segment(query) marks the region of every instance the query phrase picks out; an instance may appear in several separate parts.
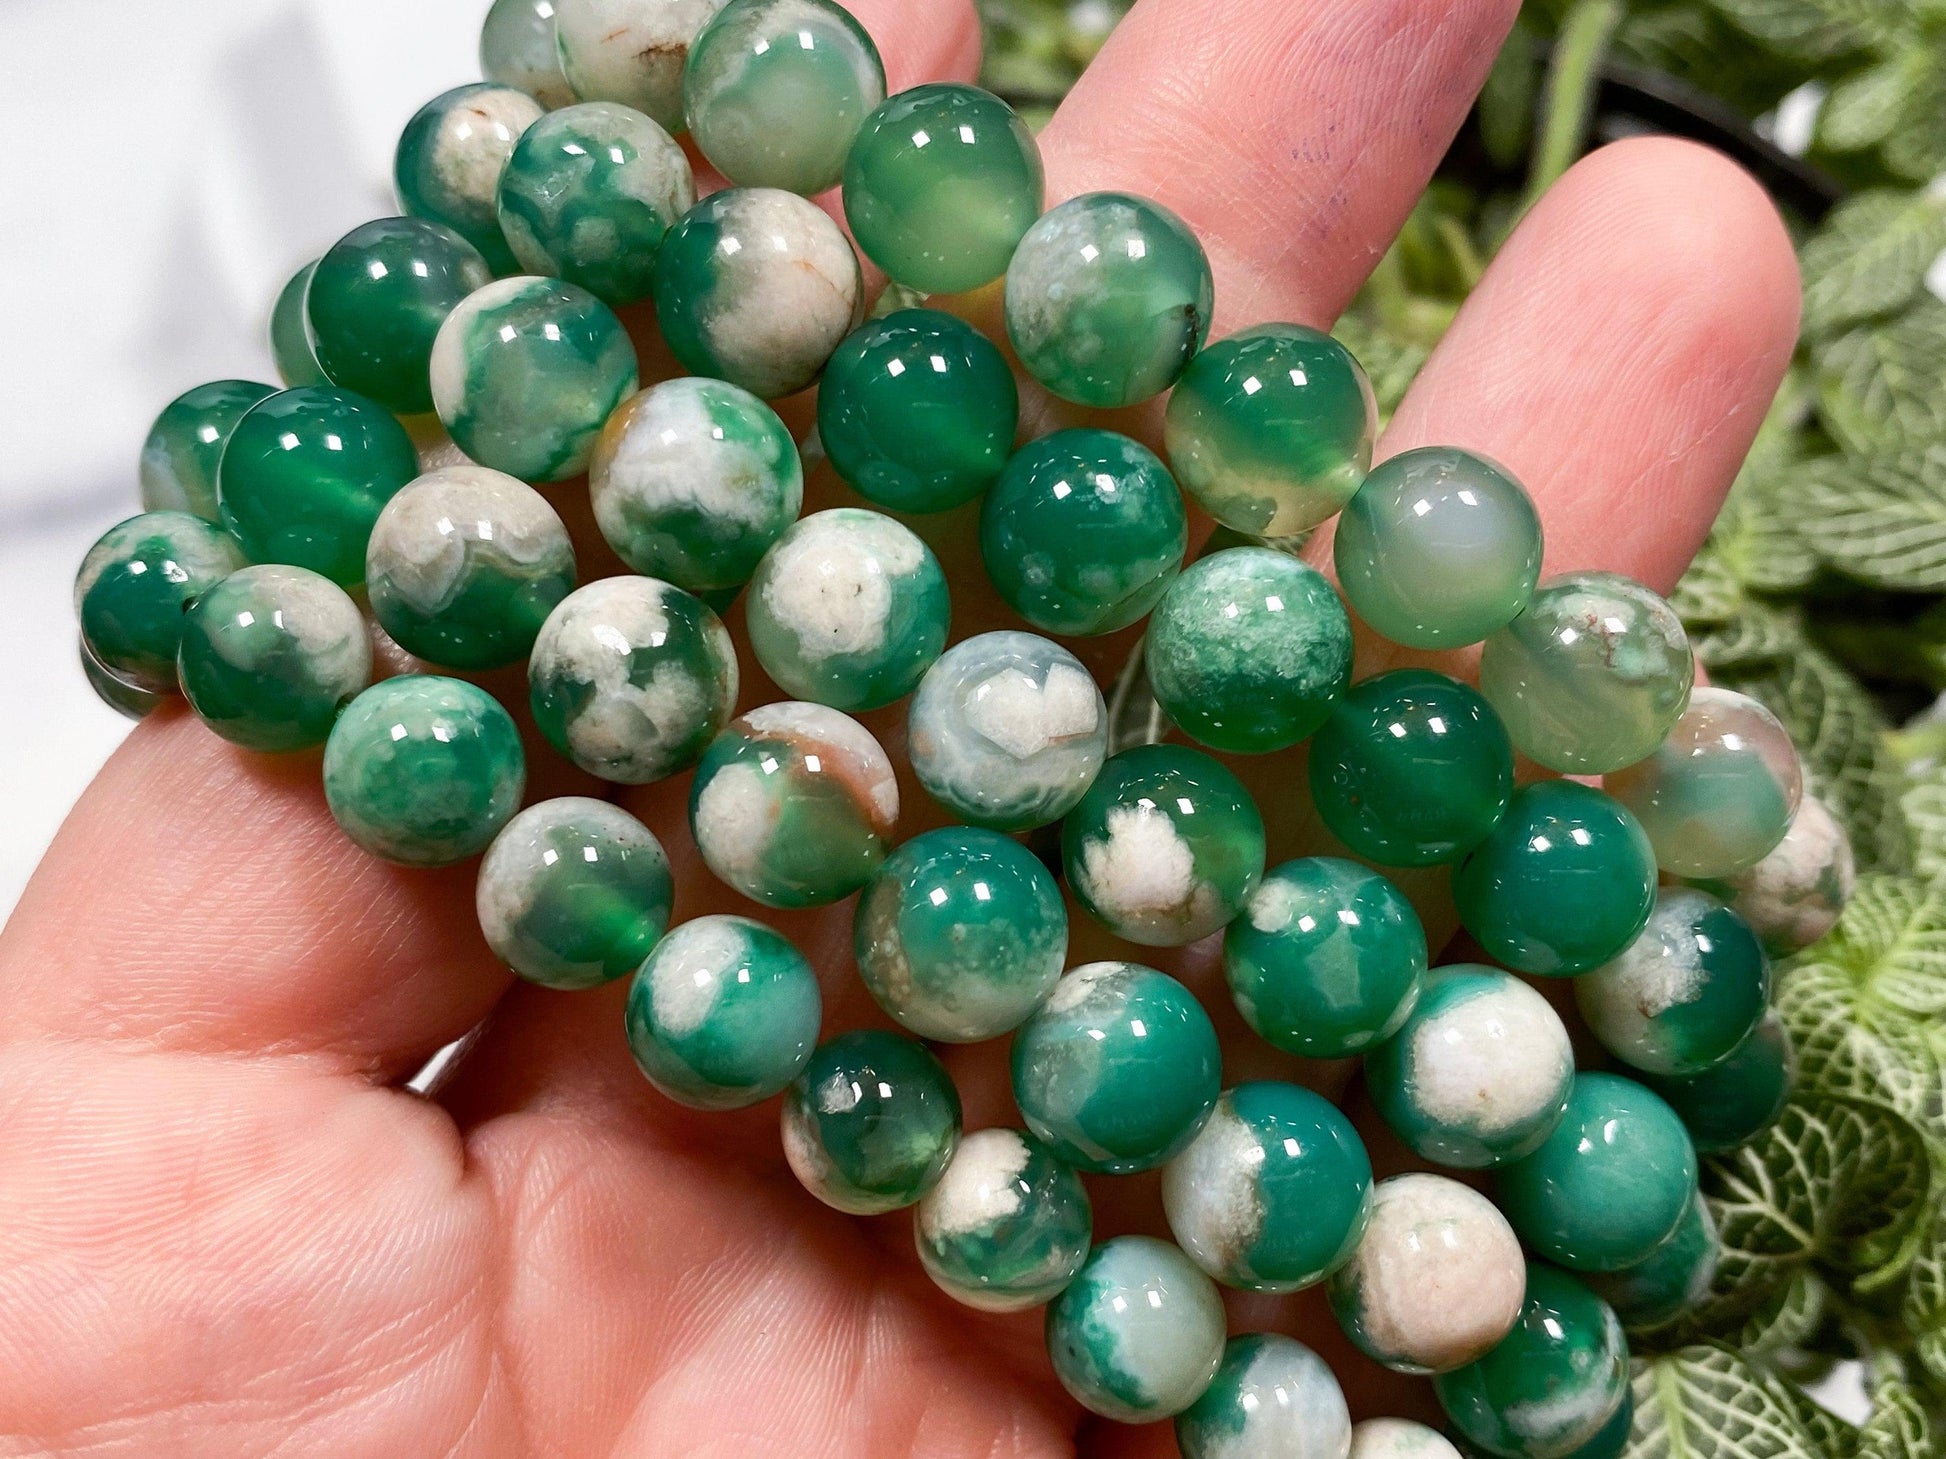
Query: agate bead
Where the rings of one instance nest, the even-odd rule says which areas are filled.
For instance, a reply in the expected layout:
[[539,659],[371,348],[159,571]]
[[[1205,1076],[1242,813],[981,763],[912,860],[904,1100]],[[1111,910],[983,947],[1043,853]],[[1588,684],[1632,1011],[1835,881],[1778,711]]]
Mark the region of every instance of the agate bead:
[[1322,1358],[1296,1340],[1278,1334],[1252,1333],[1228,1341],[1217,1373],[1201,1397],[1175,1420],[1176,1437],[1183,1459],[1347,1459],[1353,1434],[1346,1400],[1335,1376]]
[[1722,1253],[1716,1223],[1702,1194],[1694,1193],[1674,1231],[1642,1261],[1612,1272],[1588,1274],[1589,1286],[1614,1309],[1620,1321],[1628,1328],[1651,1328],[1668,1322],[1702,1301],[1709,1292]]
[[619,102],[644,112],[673,135],[683,129],[682,80],[691,45],[726,0],[554,0],[556,33],[560,62],[567,82],[580,100]]
[[322,385],[330,383],[318,361],[308,333],[306,302],[310,281],[317,265],[316,259],[301,268],[286,282],[275,302],[269,325],[269,343],[273,361],[279,378],[287,388],[308,385]]
[[402,133],[395,152],[394,179],[405,213],[446,224],[477,248],[496,274],[514,273],[517,263],[497,219],[497,193],[501,174],[523,133],[544,114],[541,105],[523,90],[489,81],[460,86],[435,97],[415,114]]
[[562,72],[555,28],[555,0],[494,0],[483,23],[479,47],[480,70],[485,78],[524,90],[547,109],[566,106],[575,99]]
[[1460,1451],[1443,1435],[1428,1426],[1409,1420],[1394,1418],[1365,1419],[1353,1426],[1349,1459],[1462,1459]]
[[1796,1075],[1796,1057],[1791,1038],[1781,1016],[1772,1009],[1746,1041],[1721,1062],[1698,1074],[1672,1077],[1644,1076],[1644,1082],[1678,1113],[1699,1152],[1718,1153],[1747,1143],[1775,1123],[1791,1097]]
[[117,713],[132,721],[140,721],[164,702],[169,696],[122,679],[106,669],[88,648],[84,640],[77,644],[82,671],[90,687],[102,702]]
[[1148,1236],[1120,1236],[1095,1247],[1077,1276],[1047,1310],[1046,1343],[1057,1376],[1072,1398],[1096,1414],[1121,1422],[1142,1423],[1173,1416],[1190,1407],[1208,1389],[1223,1359],[1226,1321],[1222,1301],[1214,1284],[1176,1247]]
[[84,645],[105,671],[121,681],[153,693],[168,694],[177,689],[177,658],[189,606],[248,561],[233,536],[199,517],[183,512],[146,512],[108,529],[86,553],[74,583],[74,601]]
[[142,505],[145,511],[183,511],[213,522],[221,520],[217,500],[217,471],[221,455],[238,421],[254,404],[275,392],[273,387],[250,381],[222,380],[196,386],[173,400],[157,417],[142,447],[139,471]]
[[993,1128],[965,1134],[937,1184],[919,1202],[915,1212],[915,1245],[926,1272],[944,1292],[968,1306],[991,1312],[1016,1312],[1047,1303],[1071,1281],[1089,1255],[1093,1209],[1080,1178],[1041,1141],[1025,1131]]
[[918,1041],[884,1031],[862,1030],[842,1034],[820,1045],[790,1087],[782,1109],[783,1144],[790,1167],[809,1191],[828,1205],[852,1214],[879,1213],[912,1205],[934,1187],[948,1167],[959,1141],[961,1110],[957,1091],[941,1063]]
[[1704,881],[1702,885],[1726,901],[1754,929],[1772,956],[1783,956],[1816,943],[1836,925],[1855,887],[1855,862],[1848,834],[1821,799],[1806,793],[1782,842],[1754,866],[1719,881]]

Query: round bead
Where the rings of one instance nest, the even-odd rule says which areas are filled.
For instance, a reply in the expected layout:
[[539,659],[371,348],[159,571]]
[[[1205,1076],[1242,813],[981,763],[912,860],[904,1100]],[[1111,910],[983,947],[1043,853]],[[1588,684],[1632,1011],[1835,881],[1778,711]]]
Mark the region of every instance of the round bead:
[[1575,992],[1584,1019],[1599,1041],[1620,1060],[1644,1071],[1666,1075],[1696,1074],[1728,1057],[1754,1029],[1769,1007],[1771,981],[1768,961],[1752,930],[1735,913],[1707,894],[1684,888],[1662,889],[1643,933],[1613,961],[1576,979]]
[[1634,816],[1603,792],[1570,781],[1541,781],[1518,790],[1494,830],[1456,866],[1451,887],[1463,924],[1493,959],[1515,970],[1535,976],[1567,976],[1589,971],[1621,953],[1643,929],[1654,904],[1657,880],[1653,852]]
[[978,635],[950,648],[926,673],[909,708],[907,746],[913,771],[926,791],[949,812],[970,823],[1006,831],[1028,830],[1055,821],[1072,809],[1092,783],[1107,755],[1107,707],[1094,678],[1073,654],[1049,640],[1027,633],[1004,631]]
[[436,97],[417,112],[403,131],[395,152],[394,179],[405,213],[448,225],[475,247],[496,273],[513,273],[517,264],[497,219],[497,191],[501,173],[522,134],[543,115],[543,108],[525,91],[495,82],[463,84]]
[[1664,599],[1630,579],[1612,573],[1584,572],[1554,578],[1537,590],[1523,615],[1486,641],[1480,667],[1482,692],[1500,715],[1515,745],[1538,763],[1567,774],[1603,774],[1640,761],[1655,750],[1678,720],[1688,701],[1694,677],[1694,656],[1679,619]]
[[726,0],[554,0],[559,58],[568,83],[580,100],[621,102],[647,114],[673,135],[683,129],[682,80],[691,45]]
[[898,788],[892,765],[875,738],[853,719],[823,705],[787,701],[758,708],[734,720],[707,750],[692,785],[688,814],[696,845],[713,873],[732,888],[766,905],[789,908],[823,905],[841,899],[867,883],[885,858],[898,816]]
[[1344,510],[1334,538],[1334,560],[1342,590],[1358,615],[1381,635],[1399,644],[1423,649],[1450,648],[1478,642],[1511,622],[1527,606],[1539,577],[1542,551],[1541,519],[1525,489],[1504,469],[1471,452],[1442,447],[1411,450],[1376,465]]
[[549,109],[568,105],[575,99],[562,72],[555,30],[555,0],[494,0],[483,24],[479,48],[480,70],[487,79],[516,87]]
[[1020,844],[991,830],[950,826],[927,832],[903,844],[880,868],[858,903],[854,926],[854,953],[865,985],[886,1012],[912,1033],[930,1040],[977,1043],[1017,1028],[1041,1003],[1061,977],[1067,950],[1067,919],[1059,889],[1043,864]]
[[1361,1052],[1390,1038],[1410,1015],[1418,999],[1428,960],[1424,930],[1411,904],[1391,881],[1353,862],[1331,858],[1305,858],[1270,869],[1224,936],[1224,968],[1233,998],[1246,1023],[1263,1038],[1287,1052],[1315,1058],[1337,1058]]
[[1345,609],[1323,574],[1290,554],[1266,548],[1236,547],[1206,555],[1172,582],[1154,611],[1146,639],[1146,662],[1151,689],[1167,714],[1188,736],[1210,747],[1235,753],[1261,753],[1288,747],[1311,735],[1324,722],[1349,682],[1352,665],[1351,628]]
[[372,660],[369,629],[357,605],[341,588],[316,573],[298,567],[267,565],[242,568],[226,577],[195,602],[183,623],[178,667],[182,689],[200,718],[221,737],[254,750],[287,751],[324,744],[338,715],[371,682]]
[[1645,1076],[1645,1082],[1675,1110],[1701,1153],[1718,1153],[1747,1143],[1775,1123],[1790,1098],[1796,1078],[1796,1058],[1791,1039],[1780,1015],[1772,1009],[1748,1039],[1727,1058],[1699,1074],[1674,1077]]
[[436,676],[406,676],[384,680],[361,693],[337,720],[326,744],[323,767],[324,790],[330,810],[350,839],[370,853],[404,865],[434,867],[462,861],[485,849],[518,809],[525,783],[525,762],[519,735],[510,716],[488,693],[468,683]]
[[736,702],[739,676],[732,639],[712,609],[693,596],[654,579],[625,577],[601,580],[569,595],[550,613],[535,642],[529,664],[530,701],[538,728],[551,744],[590,774],[619,783],[642,784],[665,778],[694,764],[727,722]]
[[84,645],[106,672],[126,683],[157,694],[173,693],[177,687],[177,658],[188,607],[247,562],[234,537],[200,518],[181,511],[146,512],[110,528],[87,552],[75,580],[74,601]]
[[782,1110],[783,1144],[789,1165],[808,1190],[826,1204],[851,1214],[874,1214],[913,1205],[935,1186],[949,1165],[960,1137],[960,1097],[946,1071],[922,1043],[877,1029],[844,1033],[818,1046],[805,1068],[791,1085]]
[[1349,1459],[1462,1459],[1460,1452],[1446,1437],[1428,1426],[1409,1420],[1394,1418],[1375,1418],[1362,1421],[1353,1426]]
[[1041,213],[1044,195],[1043,164],[1032,132],[1002,99],[974,86],[934,82],[891,96],[866,119],[845,161],[843,199],[847,220],[861,250],[894,280],[923,293],[960,293],[990,282],[1003,274],[1020,240]]
[[288,280],[276,299],[269,325],[269,344],[277,374],[286,387],[329,384],[317,358],[308,333],[306,305],[309,285],[318,262],[313,259]]
[[638,111],[607,101],[565,107],[535,122],[520,139],[498,180],[497,222],[522,270],[562,278],[616,308],[643,300],[651,295],[656,260],[665,232],[695,203],[694,181],[687,155],[660,125]]
[[142,447],[139,469],[142,505],[145,511],[184,511],[213,522],[220,520],[217,502],[217,471],[222,452],[239,419],[258,401],[276,392],[272,386],[241,380],[223,380],[196,386],[171,402],[156,419]]
[[1722,898],[1750,925],[1773,956],[1785,956],[1819,941],[1835,926],[1851,896],[1855,881],[1855,862],[1848,834],[1822,801],[1806,793],[1782,842],[1753,867],[1724,879],[1703,884]]
[[743,1108],[770,1098],[791,1084],[811,1060],[821,1019],[821,995],[814,971],[795,947],[778,932],[746,918],[716,915],[681,923],[653,946],[631,982],[626,1010],[626,1033],[633,1057],[647,1078],[668,1097],[690,1107],[711,1110]]
[[654,284],[658,320],[669,349],[690,373],[726,379],[768,400],[791,395],[811,384],[859,318],[863,285],[857,258],[837,224],[810,201],[791,193],[769,188],[730,188],[709,196],[692,208],[664,238]]
[[1447,1166],[1478,1169],[1517,1159],[1538,1148],[1562,1118],[1574,1079],[1574,1054],[1563,1022],[1540,992],[1497,969],[1461,963],[1431,971],[1415,1010],[1394,1038],[1365,1057],[1365,1080],[1375,1107],[1406,1144],[1426,1159]]
[[951,606],[944,571],[920,537],[891,518],[863,509],[837,508],[806,517],[789,527],[762,559],[745,597],[746,625],[754,655],[775,683],[794,696],[848,710],[877,709],[909,693],[945,648]]
[[566,797],[537,803],[516,815],[494,841],[481,864],[476,886],[476,909],[483,932],[494,953],[517,974],[538,985],[565,990],[585,989],[620,978],[638,967],[666,930],[673,900],[668,860],[658,839],[639,821],[611,803],[584,797]]
[[994,1127],[965,1135],[937,1184],[919,1201],[915,1214],[915,1243],[923,1266],[936,1285],[958,1301],[986,1312],[1016,1312],[1047,1303],[1071,1281],[1089,1254],[1093,1211],[1082,1181],[1045,1144],[1026,1132]]
[[1071,1164],[1088,1171],[1122,1174],[1158,1167],[1182,1151],[1202,1125],[1220,1093],[1220,1057],[1213,1026],[1191,993],[1173,978],[1135,963],[1103,962],[1081,966],[1065,976],[1015,1036],[1011,1053],[1012,1091],[1029,1128]]
[[894,511],[928,514],[960,505],[985,492],[998,477],[1012,449],[1018,418],[1018,394],[1011,370],[997,347],[971,326],[949,314],[930,309],[905,309],[868,323],[848,336],[828,362],[818,395],[818,437],[838,474],[868,500]]
[[1413,1374],[1444,1373],[1479,1359],[1504,1339],[1519,1316],[1525,1289],[1525,1263],[1517,1236],[1491,1201],[1470,1187],[1437,1175],[1415,1173],[1393,1177],[1376,1186],[1369,1220],[1353,1257],[1333,1274],[1328,1291],[1332,1308],[1347,1337],[1369,1357],[1397,1371]]
[[1702,1301],[1709,1292],[1722,1253],[1716,1223],[1702,1194],[1693,1194],[1675,1230],[1641,1262],[1614,1272],[1588,1274],[1589,1286],[1614,1309],[1619,1319],[1629,1328],[1649,1328],[1668,1322]]
[[87,647],[84,640],[78,643],[81,667],[90,687],[102,702],[129,720],[138,722],[163,703],[168,696],[124,680],[109,672]]
[[1144,1423],[1179,1414],[1204,1394],[1223,1360],[1226,1317],[1217,1287],[1171,1244],[1146,1236],[1121,1236],[1095,1246],[1078,1275],[1047,1309],[1046,1344],[1056,1374],[1069,1395],[1092,1412],[1119,1422]]
[[1345,1397],[1328,1364],[1309,1348],[1283,1335],[1257,1333],[1238,1336],[1227,1343],[1217,1374],[1198,1401],[1175,1420],[1177,1442],[1184,1459],[1347,1459],[1353,1433]]
[[1209,756],[1183,747],[1161,744],[1133,748],[1110,758],[1063,825],[1062,846],[1068,882],[1085,909],[1117,937],[1150,946],[1184,946],[1226,926],[1242,908],[1263,874],[1266,833],[1252,796],[1232,772]]
[[1187,543],[1187,520],[1179,492],[1161,460],[1134,440],[1102,429],[1067,429],[1028,444],[1014,455],[984,501],[979,538],[987,573],[1002,598],[1027,621],[1046,632],[1075,635],[1105,634],[1137,622],[1152,609],[1180,570]]
[[1244,1083],[1222,1094],[1200,1131],[1163,1172],[1162,1197],[1171,1230],[1186,1253],[1209,1275],[1231,1287],[1264,1292],[1292,1292],[1317,1283],[1348,1260],[1360,1240],[1370,1208],[1372,1172],[1366,1149],[1343,1112],[1322,1097],[1297,1085],[1265,1081]]

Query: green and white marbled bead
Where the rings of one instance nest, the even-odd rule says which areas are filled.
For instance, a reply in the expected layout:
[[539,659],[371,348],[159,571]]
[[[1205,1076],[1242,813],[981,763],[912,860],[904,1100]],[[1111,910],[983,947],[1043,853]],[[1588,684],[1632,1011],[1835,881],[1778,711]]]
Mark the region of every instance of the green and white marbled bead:
[[1178,1248],[1149,1236],[1117,1236],[1096,1246],[1078,1275],[1047,1309],[1046,1344],[1057,1376],[1070,1395],[1093,1413],[1124,1423],[1149,1423],[1181,1413],[1205,1393],[1223,1360],[1226,1319],[1218,1289]]
[[1328,1364],[1314,1351],[1291,1338],[1277,1334],[1251,1333],[1232,1338],[1226,1345],[1220,1367],[1202,1397],[1175,1420],[1176,1437],[1184,1459],[1348,1459],[1353,1437],[1346,1397]]
[[555,0],[557,45],[564,75],[579,99],[621,102],[647,114],[674,135],[683,129],[682,78],[692,43],[727,0]]
[[1817,942],[1836,925],[1856,885],[1855,859],[1847,833],[1821,799],[1805,794],[1788,832],[1775,849],[1754,866],[1725,879],[1697,883],[1725,901],[1754,929],[1772,956],[1784,956]]
[[543,115],[543,108],[530,94],[508,85],[482,81],[454,88],[429,101],[406,125],[395,151],[394,178],[404,212],[447,224],[478,248],[496,274],[513,273],[517,263],[497,220],[497,195],[501,174],[521,135]]
[[88,550],[76,576],[73,599],[85,646],[107,672],[126,683],[154,693],[169,694],[177,689],[177,660],[186,610],[194,601],[248,562],[235,537],[201,518],[185,512],[147,512],[113,526]]
[[488,79],[524,90],[546,109],[565,107],[576,99],[561,69],[555,26],[555,0],[495,0],[482,25],[479,49],[481,72]]
[[1416,1421],[1394,1418],[1375,1418],[1362,1421],[1353,1426],[1349,1459],[1463,1459],[1460,1451],[1438,1431]]
[[955,1300],[986,1312],[1015,1312],[1044,1304],[1066,1287],[1089,1255],[1093,1209],[1082,1181],[1044,1143],[1025,1131],[992,1127],[964,1135],[939,1182],[920,1200],[915,1212],[915,1243],[922,1265],[936,1284]]
[[805,1188],[826,1204],[851,1214],[874,1214],[913,1205],[938,1183],[957,1150],[962,1110],[954,1083],[936,1057],[920,1042],[881,1030],[858,1030],[836,1036],[820,1045],[785,1097],[781,1119],[782,1142],[788,1163]]
[[127,719],[138,722],[163,703],[168,697],[119,678],[103,667],[83,641],[78,640],[78,655],[84,675],[90,687],[104,704]]
[[1694,1194],[1676,1230],[1643,1261],[1614,1272],[1586,1274],[1585,1280],[1595,1293],[1608,1303],[1627,1329],[1647,1329],[1662,1325],[1701,1303],[1709,1292],[1723,1254],[1717,1224],[1700,1190]]
[[273,387],[252,381],[222,380],[196,386],[173,400],[157,417],[142,447],[139,470],[142,505],[145,511],[184,511],[212,522],[221,521],[217,500],[217,469],[224,445],[244,413],[260,400],[276,392]]
[[1790,1035],[1780,1014],[1773,1008],[1744,1043],[1724,1060],[1696,1075],[1673,1077],[1644,1076],[1644,1082],[1677,1112],[1699,1153],[1711,1154],[1733,1149],[1752,1140],[1776,1122],[1791,1098],[1797,1074],[1797,1060]]

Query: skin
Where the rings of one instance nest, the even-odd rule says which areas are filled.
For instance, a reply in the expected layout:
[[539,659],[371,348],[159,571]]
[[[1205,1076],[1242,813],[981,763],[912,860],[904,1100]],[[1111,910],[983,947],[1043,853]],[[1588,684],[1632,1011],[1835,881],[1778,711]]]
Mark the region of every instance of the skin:
[[[557,1456],[1161,1456],[1174,1452],[1167,1426],[1137,1433],[1087,1421],[1059,1389],[1041,1352],[1038,1314],[988,1318],[955,1306],[924,1279],[899,1219],[853,1222],[800,1192],[777,1147],[775,1107],[704,1117],[660,1099],[633,1068],[620,1029],[624,985],[570,997],[510,985],[473,925],[471,868],[411,874],[347,846],[326,814],[314,761],[247,758],[166,708],[138,728],[69,821],[0,943],[0,1453],[240,1456],[282,1447],[343,1455]],[[1583,161],[1526,217],[1422,375],[1379,451],[1454,442],[1498,458],[1532,487],[1547,525],[1549,572],[1600,566],[1668,590],[1704,535],[1788,360],[1799,297],[1787,237],[1757,186],[1719,158],[1680,143],[1633,140]],[[1217,336],[1268,319],[1328,325],[1405,217],[1481,82],[1515,10],[1511,0],[1294,7],[1285,0],[1205,0],[1143,0],[1044,135],[1052,200],[1103,187],[1150,193],[1198,229],[1216,269]],[[973,72],[974,22],[965,0],[857,0],[898,88]],[[1313,1294],[1235,1300],[1234,1325],[1288,1331],[1319,1350],[1344,1379],[1355,1415],[1429,1416],[1427,1389],[1354,1361]],[[1216,1015],[1231,1083],[1278,1068],[1229,1009],[1212,949],[1140,952],[1079,932],[1070,960],[1137,955],[1188,981]],[[880,1023],[847,963],[850,907],[776,918],[822,972],[831,1030]],[[680,918],[738,907],[694,862],[677,792],[653,786],[625,800],[672,850]],[[932,539],[954,585],[956,635],[1004,625],[952,513]],[[950,1054],[971,1129],[1008,1122],[1003,1043]],[[1152,1180],[1099,1185],[1098,1234],[1163,1229]],[[494,1021],[435,1100],[402,1093],[397,1083],[491,1011]],[[1359,674],[1416,660],[1471,677],[1468,659],[1380,652],[1366,644]],[[1273,826],[1272,861],[1319,848],[1304,824]],[[1073,645],[1098,669],[1127,654],[1125,635]],[[1419,904],[1436,947],[1454,924],[1429,894]],[[1274,755],[1245,773],[1288,786],[1293,764]],[[1159,445],[1159,411],[1113,418]],[[1073,418],[1031,397],[1030,425]]]

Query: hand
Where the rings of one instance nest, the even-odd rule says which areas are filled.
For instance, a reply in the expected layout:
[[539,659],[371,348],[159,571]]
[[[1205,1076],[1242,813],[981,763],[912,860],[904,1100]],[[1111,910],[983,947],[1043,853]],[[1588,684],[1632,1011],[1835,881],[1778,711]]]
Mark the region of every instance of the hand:
[[[103,772],[51,850],[0,944],[0,1445],[9,1454],[438,1456],[914,1456],[1174,1453],[1166,1425],[1138,1433],[1085,1421],[1050,1376],[1035,1315],[992,1319],[953,1305],[918,1271],[904,1215],[854,1221],[814,1203],[783,1165],[773,1104],[736,1115],[695,1115],[660,1098],[632,1067],[621,1032],[622,984],[575,996],[510,985],[474,926],[471,866],[427,874],[383,866],[347,844],[323,806],[316,759],[238,753],[172,707],[141,726]],[[1789,240],[1758,186],[1717,155],[1677,142],[1638,139],[1579,164],[1519,226],[1395,416],[1380,452],[1456,443],[1504,460],[1533,490],[1546,518],[1548,571],[1600,566],[1669,588],[1703,538],[1790,356],[1799,298]],[[1101,187],[1151,194],[1197,228],[1216,268],[1217,337],[1266,319],[1329,325],[1388,245],[1464,116],[1516,11],[1514,0],[1143,0],[1043,136],[1051,201]],[[970,0],[851,0],[884,51],[894,88],[974,73],[978,41]],[[1423,1411],[1428,1392],[1356,1359],[1315,1295],[1233,1301],[1233,1326],[1294,1332],[1334,1361],[1359,1413]],[[847,905],[775,919],[823,970],[828,1032],[881,1020],[851,970]],[[625,796],[671,849],[679,917],[746,908],[700,867],[682,822],[680,782]],[[1243,1035],[1205,949],[1142,953],[1196,986],[1226,1034],[1226,1080],[1294,1065]],[[1014,1122],[1000,1044],[952,1053],[971,1127]],[[1097,1182],[1099,1233],[1161,1224],[1152,1181]],[[963,532],[946,543],[962,634],[995,624]],[[437,1099],[400,1088],[431,1052],[492,1017]],[[1273,813],[1299,778],[1276,756],[1249,766]],[[1303,825],[1274,825],[1273,862],[1304,850]],[[1075,961],[1112,952],[1077,919]],[[907,781],[907,833],[933,810]],[[578,788],[553,756],[541,793]],[[616,570],[591,544],[583,580]],[[1454,923],[1427,899],[1435,947]],[[1117,423],[1155,437],[1154,409]],[[898,710],[873,722],[896,747]],[[1386,666],[1366,644],[1359,674]]]

